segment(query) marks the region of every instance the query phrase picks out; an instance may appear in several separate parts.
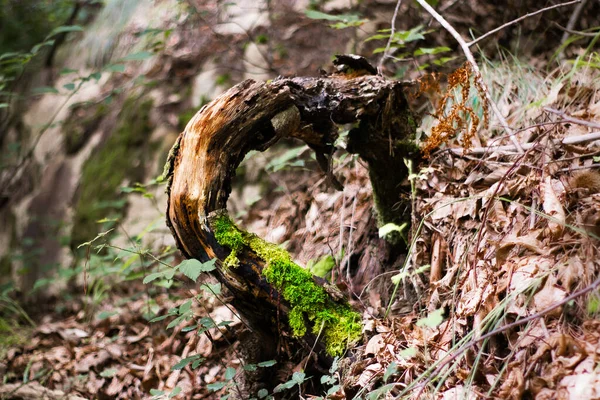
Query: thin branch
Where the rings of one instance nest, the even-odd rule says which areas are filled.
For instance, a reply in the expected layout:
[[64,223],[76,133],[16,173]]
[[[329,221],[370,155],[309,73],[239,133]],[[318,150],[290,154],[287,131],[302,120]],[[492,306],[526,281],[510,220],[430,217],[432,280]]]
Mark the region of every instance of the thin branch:
[[553,25],[554,25],[560,29],[573,35],[581,36],[586,37],[596,37],[600,32],[596,31],[597,32],[586,32],[574,30],[566,28],[559,24],[554,21],[553,20]]
[[[492,30],[473,40],[466,45],[470,47],[482,40],[495,33],[509,26],[519,22],[527,18],[531,17],[549,10],[557,8],[571,5],[577,3],[581,3],[582,0],[574,0],[565,3],[557,4],[552,6],[546,7],[535,12],[529,13],[511,21],[504,24]],[[586,0],[582,1],[585,2]]]
[[386,58],[390,57],[388,54],[395,31],[395,23],[402,0],[398,0],[397,2],[391,22],[391,29],[389,38],[384,52],[378,64],[377,68],[379,73],[381,73],[381,69]]
[[569,167],[558,170],[560,172],[568,172],[580,170],[585,170],[595,168],[600,168],[600,164],[592,164],[590,165],[574,167]]
[[494,114],[498,119],[500,123],[510,136],[510,138],[518,152],[522,153],[524,152],[514,135],[513,131],[509,126],[506,120],[493,100],[485,83],[483,80],[482,75],[476,62],[467,44],[464,39],[452,26],[424,0],[415,0],[451,34],[460,45],[475,74],[475,78],[478,82],[485,94],[487,100]]
[[[450,151],[458,155],[461,155],[465,152],[469,154],[487,154],[493,152],[516,152],[517,148],[512,145],[502,145],[498,146],[477,147],[467,150],[463,148],[451,148]],[[581,135],[567,137],[561,140],[553,140],[554,145],[570,145],[588,142],[596,140],[600,140],[600,131],[599,131]],[[537,143],[527,143],[520,146],[523,150],[528,150],[538,145]]]
[[586,126],[597,129],[600,129],[600,124],[593,122],[573,117],[568,115],[564,112],[560,110],[555,109],[547,107],[542,108],[546,111],[560,116],[564,121]]
[[563,35],[561,39],[561,48],[564,50],[563,44],[568,40],[569,34],[574,28],[581,13],[587,2],[587,0],[581,0],[580,4],[576,7],[568,21],[567,26]]

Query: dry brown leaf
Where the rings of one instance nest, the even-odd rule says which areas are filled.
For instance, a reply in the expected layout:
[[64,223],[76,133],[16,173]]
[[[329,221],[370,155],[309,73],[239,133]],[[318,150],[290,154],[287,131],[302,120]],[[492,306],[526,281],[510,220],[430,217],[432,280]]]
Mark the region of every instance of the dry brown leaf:
[[365,387],[372,383],[374,377],[378,374],[383,374],[384,370],[383,366],[379,363],[368,365],[361,374],[357,382],[357,386]]
[[75,367],[75,371],[79,373],[86,373],[92,368],[98,367],[108,361],[111,357],[110,353],[103,349],[96,352],[90,353],[77,363]]
[[560,198],[564,198],[565,188],[559,180],[553,180],[549,175],[544,181],[542,185],[543,203],[543,209],[546,214],[552,218],[548,218],[548,228],[551,235],[555,237],[559,235],[564,229],[566,221],[566,214],[561,202]]
[[441,400],[473,400],[477,399],[476,394],[472,391],[468,390],[462,385],[458,385],[454,387],[441,393]]
[[[557,304],[565,298],[567,294],[563,289],[552,284],[546,284],[543,289],[534,295],[533,300],[533,312],[539,312]],[[557,317],[561,315],[562,311],[562,307],[557,307],[546,316],[551,317]]]
[[382,334],[377,334],[370,339],[365,347],[364,353],[365,355],[370,354],[376,355],[377,354],[385,347],[385,342],[383,338]]
[[[596,362],[592,360],[591,370],[588,372],[576,372],[572,375],[567,376],[562,379],[558,390],[560,398],[571,400],[589,400],[598,399],[600,396],[600,374],[594,369]],[[589,367],[585,369],[590,369]]]

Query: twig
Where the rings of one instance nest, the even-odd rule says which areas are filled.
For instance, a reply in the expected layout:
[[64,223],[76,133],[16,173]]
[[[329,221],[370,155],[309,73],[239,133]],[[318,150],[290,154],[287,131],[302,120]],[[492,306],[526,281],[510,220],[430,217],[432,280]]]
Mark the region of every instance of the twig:
[[568,167],[557,170],[560,172],[569,172],[573,171],[589,169],[596,168],[600,168],[600,164],[590,164],[592,165],[573,167]]
[[[456,154],[461,155],[465,152],[471,154],[486,154],[490,152],[513,152],[518,151],[516,147],[512,145],[502,145],[498,146],[478,147],[467,150],[463,148],[452,148],[448,150]],[[600,140],[600,131],[597,131],[583,135],[573,136],[565,138],[561,140],[554,140],[553,143],[557,145],[566,145],[583,143],[596,140]],[[535,143],[526,143],[521,146],[522,149],[527,150],[539,145]]]
[[397,2],[391,22],[391,29],[389,38],[384,52],[378,64],[377,68],[379,73],[381,74],[381,69],[385,60],[385,59],[389,57],[388,53],[391,46],[391,42],[392,42],[395,31],[395,23],[402,0],[398,0]]
[[475,74],[475,78],[485,94],[487,100],[495,115],[498,119],[502,126],[510,136],[510,138],[518,152],[523,153],[524,152],[521,146],[515,137],[513,131],[510,127],[493,100],[485,83],[483,80],[482,75],[476,62],[470,50],[468,45],[460,34],[439,14],[424,0],[416,0],[419,4],[451,34],[460,45]]
[[577,21],[581,13],[587,2],[587,0],[582,0],[579,4],[575,9],[570,17],[565,30],[561,39],[561,54],[564,49],[562,45],[566,42],[569,36],[570,31],[574,28]]
[[560,29],[573,35],[581,36],[586,37],[596,37],[600,32],[596,31],[597,32],[585,32],[569,29],[559,24],[554,21],[552,21],[553,25],[554,25]]
[[560,116],[564,121],[573,123],[586,126],[593,128],[600,129],[600,124],[598,123],[593,122],[580,119],[567,115],[567,114],[560,110],[555,109],[548,107],[543,107],[543,110]]
[[553,5],[525,15],[506,23],[492,30],[473,40],[466,45],[470,47],[482,40],[495,33],[509,26],[528,18],[549,10],[570,5],[577,3],[584,3],[588,0],[574,0],[569,2]]

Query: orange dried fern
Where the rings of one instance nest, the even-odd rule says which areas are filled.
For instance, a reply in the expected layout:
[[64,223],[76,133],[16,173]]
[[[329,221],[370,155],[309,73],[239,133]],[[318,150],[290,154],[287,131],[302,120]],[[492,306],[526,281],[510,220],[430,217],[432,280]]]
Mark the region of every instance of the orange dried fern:
[[[422,148],[423,154],[427,159],[431,152],[454,137],[460,132],[464,130],[462,141],[463,148],[467,149],[471,147],[471,140],[475,136],[480,120],[472,108],[466,105],[471,87],[471,79],[474,75],[469,62],[448,75],[448,82],[445,92],[441,92],[439,80],[440,74],[428,74],[419,80],[419,94],[425,93],[431,96],[436,93],[441,95],[441,99],[435,109],[434,117],[438,120],[438,124],[433,127],[430,135]],[[488,113],[488,105],[485,94],[477,78],[473,77],[474,85],[482,103],[484,120],[484,126],[487,127],[489,122]],[[457,90],[460,86],[460,96],[457,95]],[[469,116],[471,121],[470,126],[468,124]]]

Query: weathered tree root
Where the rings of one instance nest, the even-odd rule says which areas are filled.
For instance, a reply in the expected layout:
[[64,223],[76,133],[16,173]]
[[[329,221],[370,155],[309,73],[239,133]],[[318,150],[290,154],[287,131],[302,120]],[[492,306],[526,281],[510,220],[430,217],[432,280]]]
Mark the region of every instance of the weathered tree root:
[[218,259],[215,275],[234,295],[233,304],[253,329],[271,339],[263,341],[276,348],[278,339],[296,337],[308,347],[312,347],[317,337],[321,338],[328,355],[339,355],[361,338],[360,316],[326,282],[293,263],[289,254],[276,246],[238,228],[227,216],[226,205],[236,168],[250,150],[263,151],[283,137],[293,137],[303,140],[316,152],[321,165],[327,164],[327,157],[331,155],[340,124],[359,123],[349,132],[347,149],[367,161],[380,223],[399,222],[405,217],[393,209],[400,200],[400,183],[408,176],[404,159],[417,157],[418,150],[413,141],[415,125],[403,94],[402,83],[357,71],[364,59],[343,55],[337,61],[338,67],[346,72],[325,77],[282,78],[266,83],[247,80],[235,86],[205,106],[194,116],[178,139],[170,154],[166,172],[169,178],[167,222],[184,256],[204,261],[214,258]]

